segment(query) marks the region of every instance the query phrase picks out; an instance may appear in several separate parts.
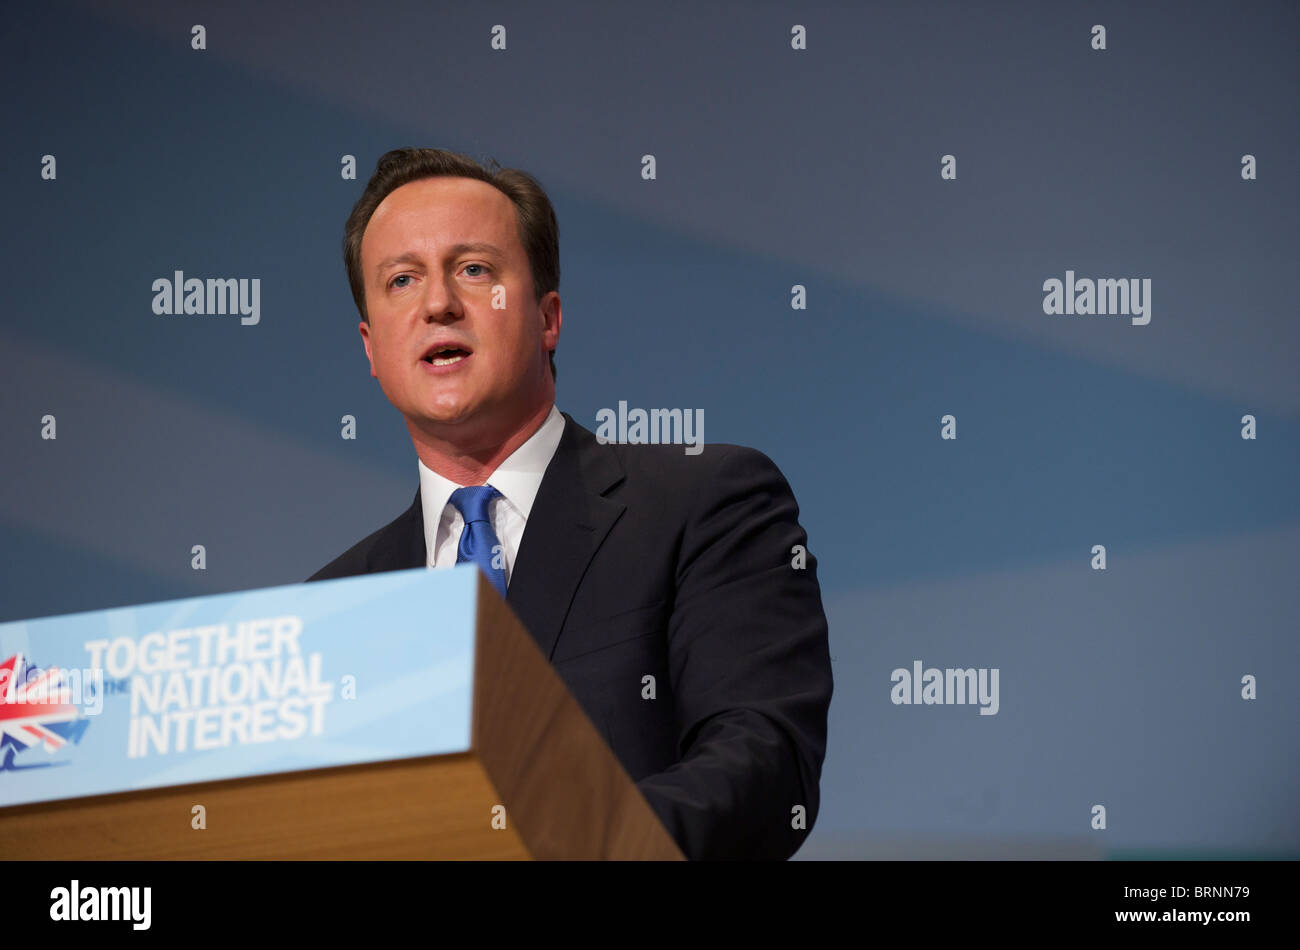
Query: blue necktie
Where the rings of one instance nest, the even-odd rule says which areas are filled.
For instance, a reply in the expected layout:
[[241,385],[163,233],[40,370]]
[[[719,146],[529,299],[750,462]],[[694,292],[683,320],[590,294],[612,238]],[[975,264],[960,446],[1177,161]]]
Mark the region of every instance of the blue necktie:
[[493,567],[494,553],[498,554],[497,563],[504,565],[504,553],[488,516],[489,502],[500,495],[497,489],[489,485],[457,488],[451,495],[449,501],[464,518],[465,524],[458,545],[457,564],[469,562],[478,565],[504,599],[506,595],[506,581],[504,567]]

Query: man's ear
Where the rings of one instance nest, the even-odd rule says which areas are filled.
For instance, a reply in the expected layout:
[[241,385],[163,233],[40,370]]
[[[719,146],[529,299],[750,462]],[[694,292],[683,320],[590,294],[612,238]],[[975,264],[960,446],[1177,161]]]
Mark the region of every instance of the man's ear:
[[551,291],[541,301],[540,308],[544,323],[543,336],[544,348],[549,351],[553,351],[557,348],[562,324],[561,300],[557,291]]
[[369,326],[363,319],[358,327],[360,333],[363,340],[363,344],[367,359],[370,365],[370,373],[372,377],[377,378],[374,368],[374,364],[369,337]]

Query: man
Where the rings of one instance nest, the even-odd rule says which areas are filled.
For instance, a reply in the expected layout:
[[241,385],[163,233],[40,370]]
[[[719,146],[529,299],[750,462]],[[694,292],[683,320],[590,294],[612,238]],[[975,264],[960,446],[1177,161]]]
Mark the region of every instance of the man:
[[[474,560],[501,591],[688,858],[788,858],[815,823],[832,685],[826,623],[812,559],[788,483],[768,457],[745,447],[712,444],[691,456],[679,445],[606,445],[555,407],[555,352],[560,334],[558,231],[551,203],[534,179],[513,169],[485,169],[464,156],[436,149],[400,149],[384,155],[345,226],[344,255],[371,372],[405,420],[418,458],[419,488],[410,509],[316,573],[311,580]],[[645,676],[654,676],[655,696],[645,698]]]

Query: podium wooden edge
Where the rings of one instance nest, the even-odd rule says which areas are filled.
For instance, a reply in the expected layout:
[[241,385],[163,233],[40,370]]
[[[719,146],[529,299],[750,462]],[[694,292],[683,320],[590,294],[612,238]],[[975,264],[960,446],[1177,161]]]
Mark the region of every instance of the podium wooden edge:
[[507,823],[513,822],[530,853],[537,859],[612,860],[684,860],[684,855],[530,634],[480,572],[477,596],[477,625],[471,743],[508,808]]
[[[0,852],[6,860],[396,860],[518,859],[531,857],[517,833],[490,828],[490,805],[499,797],[476,754],[465,752],[337,766],[0,807]],[[205,827],[195,827],[195,805],[202,805]],[[442,791],[439,797],[429,795],[432,787]]]

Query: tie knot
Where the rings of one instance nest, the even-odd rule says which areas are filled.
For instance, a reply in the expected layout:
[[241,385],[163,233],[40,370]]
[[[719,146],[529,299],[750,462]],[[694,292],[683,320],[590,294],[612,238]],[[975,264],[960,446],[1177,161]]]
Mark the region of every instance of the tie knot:
[[499,491],[490,485],[460,487],[451,494],[449,501],[463,517],[466,525],[475,522],[489,522],[487,511],[489,502],[494,498],[499,496]]

